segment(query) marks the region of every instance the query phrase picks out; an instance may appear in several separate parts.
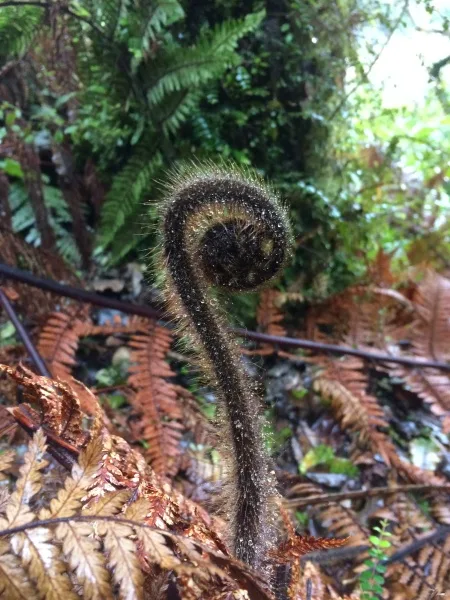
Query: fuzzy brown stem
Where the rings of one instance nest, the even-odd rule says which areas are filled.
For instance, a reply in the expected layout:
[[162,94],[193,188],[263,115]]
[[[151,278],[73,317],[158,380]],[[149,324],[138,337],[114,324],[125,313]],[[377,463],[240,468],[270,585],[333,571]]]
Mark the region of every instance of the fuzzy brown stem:
[[233,290],[246,290],[251,289],[274,277],[284,263],[289,249],[289,228],[283,211],[260,186],[237,177],[218,174],[213,176],[190,179],[183,185],[178,186],[168,204],[164,217],[164,254],[170,278],[170,288],[177,300],[175,304],[182,321],[188,324],[195,340],[200,347],[213,383],[217,390],[223,433],[229,460],[229,475],[232,499],[229,503],[232,545],[236,557],[257,568],[263,559],[267,545],[267,533],[269,520],[268,499],[273,490],[273,482],[269,470],[261,429],[258,404],[251,382],[243,369],[235,342],[231,339],[215,305],[208,295],[208,286],[212,284]]

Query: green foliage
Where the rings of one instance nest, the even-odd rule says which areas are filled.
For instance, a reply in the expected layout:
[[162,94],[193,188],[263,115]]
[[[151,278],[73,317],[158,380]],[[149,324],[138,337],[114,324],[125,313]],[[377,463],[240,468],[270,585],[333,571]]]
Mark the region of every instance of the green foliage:
[[107,394],[103,397],[105,397],[107,401],[109,406],[114,410],[118,410],[124,406],[128,404],[128,399],[122,394]]
[[372,535],[369,539],[371,546],[369,552],[370,558],[363,563],[368,568],[360,573],[359,577],[361,592],[361,600],[380,600],[382,597],[385,580],[386,567],[383,563],[387,558],[386,550],[392,546],[388,539],[392,534],[387,529],[388,525],[388,521],[382,520],[379,527],[374,527],[374,531],[379,535]]
[[[61,255],[69,262],[77,264],[79,261],[79,254],[73,237],[71,231],[71,218],[66,204],[59,189],[53,186],[47,185],[43,185],[44,202],[49,212],[49,218],[50,224],[55,232],[57,247]],[[9,200],[11,206],[13,231],[22,234],[27,242],[35,246],[40,246],[40,234],[36,226],[35,216],[25,188],[22,183],[17,182],[10,185]]]
[[16,330],[14,326],[11,321],[7,321],[7,322],[0,326],[0,347],[9,345],[13,344],[17,342],[17,335]]
[[[102,228],[103,234],[101,240],[102,246],[107,246],[113,240],[128,218],[135,216],[140,204],[141,199],[144,193],[149,191],[155,176],[162,166],[162,155],[157,151],[150,160],[149,151],[150,145],[146,139],[136,147],[132,157],[114,179],[102,211]],[[120,243],[119,248],[120,254],[116,254],[117,259],[126,253],[125,250],[129,250],[128,245],[124,248]]]
[[[212,30],[205,29],[192,44],[186,46],[181,35],[175,35],[174,24],[182,21],[185,13],[178,2],[145,2],[122,6],[120,1],[108,2],[83,3],[83,16],[93,27],[87,32],[84,24],[73,23],[74,29],[78,31],[77,46],[81,77],[87,87],[78,96],[83,106],[79,120],[64,130],[84,149],[86,143],[96,152],[109,142],[103,138],[103,129],[116,138],[109,162],[115,158],[122,161],[126,148],[129,158],[113,180],[103,208],[99,239],[102,249],[111,248],[112,262],[116,262],[141,240],[131,239],[129,229],[140,225],[144,214],[143,201],[155,194],[151,183],[162,176],[161,168],[167,168],[173,136],[185,120],[195,112],[205,85],[219,77],[226,68],[239,62],[236,46],[240,38],[256,29],[264,16],[263,12],[246,15],[243,19],[223,21]],[[101,109],[99,115],[94,107],[99,105]]]
[[0,169],[7,175],[11,177],[15,177],[23,179],[23,172],[20,163],[13,159],[8,158],[0,161]]
[[[369,76],[387,39],[398,29],[413,28],[403,2],[359,0],[356,8],[344,3],[292,1],[278,5],[259,1],[219,0],[208,2],[166,0],[78,0],[67,5],[56,3],[50,20],[44,7],[19,5],[0,9],[0,69],[18,57],[26,56],[24,72],[7,72],[7,87],[27,91],[17,104],[0,112],[0,141],[9,132],[45,151],[68,143],[76,160],[76,175],[82,174],[87,160],[92,161],[107,192],[98,219],[97,207],[87,209],[88,228],[97,230],[94,258],[105,266],[136,255],[154,245],[155,206],[167,171],[176,161],[194,158],[229,159],[243,166],[251,165],[271,180],[290,207],[296,242],[295,254],[282,283],[310,298],[321,298],[346,287],[365,272],[363,256],[369,259],[381,248],[394,251],[398,267],[427,260],[439,268],[447,268],[450,261],[450,227],[445,215],[449,207],[449,105],[445,82],[438,73],[445,65],[445,57],[430,68],[429,98],[418,108],[387,108]],[[73,244],[65,234],[67,224],[53,214],[58,239],[65,238],[64,256],[77,260]],[[1,169],[15,182],[22,176],[17,157],[2,155]],[[447,34],[449,18],[427,1],[426,10],[435,16],[436,29]],[[238,301],[238,318],[254,312],[254,300]],[[47,150],[38,143],[41,136],[48,137]],[[56,53],[49,60],[49,47]]]
[[113,366],[108,367],[104,368],[98,370],[95,375],[98,385],[107,387],[117,385],[124,383],[124,378],[123,374],[120,369]]
[[358,468],[352,464],[350,460],[344,458],[336,457],[335,452],[333,448],[324,444],[319,444],[319,445],[309,450],[304,457],[299,465],[299,473],[304,474],[309,470],[319,465],[327,468],[330,473],[343,474],[353,477],[359,473]]
[[291,427],[286,426],[281,428],[276,428],[276,421],[273,409],[265,411],[265,416],[263,430],[264,438],[267,450],[268,450],[269,454],[273,455],[281,451],[292,436],[293,433]]
[[181,91],[189,92],[207,83],[221,74],[229,64],[236,63],[240,59],[234,51],[239,39],[259,26],[264,16],[263,12],[247,15],[244,19],[237,21],[227,21],[216,26],[212,31],[206,29],[199,38],[195,47],[187,48],[174,47],[172,51],[167,52],[160,64],[156,61],[156,68],[152,74],[153,83],[147,94],[147,99],[151,108],[160,105],[168,96]]
[[310,518],[307,512],[305,511],[296,511],[295,514],[296,519],[301,526],[303,527],[307,527],[309,522]]
[[1,42],[0,51],[0,58],[4,57],[9,59],[21,57],[28,50],[37,34],[44,14],[42,9],[32,6],[24,6],[20,7],[8,6],[0,9],[0,38]]
[[[195,39],[183,33],[186,15],[180,3],[175,0],[148,0],[124,3],[120,0],[83,0],[66,7],[56,7],[53,18],[66,22],[72,46],[62,58],[75,61],[61,65],[60,77],[67,77],[69,70],[74,70],[73,84],[64,95],[54,83],[55,73],[44,57],[48,47],[37,44],[36,56],[42,55],[39,86],[34,89],[36,102],[32,104],[29,123],[18,126],[18,136],[32,144],[39,135],[47,134],[49,145],[70,141],[75,156],[80,163],[90,155],[104,174],[109,190],[103,206],[97,241],[97,253],[109,251],[111,262],[117,262],[146,237],[130,235],[130,228],[136,231],[144,220],[152,222],[145,207],[145,200],[155,198],[159,192],[153,188],[155,179],[164,179],[164,171],[176,156],[173,147],[174,137],[183,123],[198,113],[198,105],[205,92],[205,87],[218,79],[227,68],[235,68],[240,62],[237,46],[240,39],[256,30],[264,19],[264,11],[249,13],[238,19],[224,19],[211,28],[204,26]],[[8,58],[25,51],[35,35],[39,34],[42,41],[51,37],[53,31],[48,27],[36,29],[46,12],[42,8],[21,6],[1,9],[0,28],[8,42],[5,52]],[[19,172],[10,161],[2,165],[9,175],[20,176]],[[65,254],[68,258],[71,252],[66,246]]]

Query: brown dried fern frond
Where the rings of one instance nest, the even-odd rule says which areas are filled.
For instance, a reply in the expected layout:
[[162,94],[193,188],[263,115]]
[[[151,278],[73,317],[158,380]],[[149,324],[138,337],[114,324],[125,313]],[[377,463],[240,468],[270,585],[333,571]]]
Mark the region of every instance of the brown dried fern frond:
[[366,282],[350,287],[319,304],[312,306],[307,313],[304,333],[307,338],[320,342],[328,343],[343,344],[356,348],[365,349],[375,348],[385,350],[389,345],[388,333],[392,331],[393,326],[397,327],[411,321],[412,307],[407,289],[403,286],[400,291],[395,287],[399,285],[398,277],[393,274],[391,268],[392,255],[379,251],[374,261],[367,265]]
[[339,596],[327,581],[319,566],[311,562],[307,562],[302,568],[299,564],[293,566],[291,578],[288,593],[289,600],[303,600],[307,598],[311,600],[360,600],[360,593],[355,593],[350,596]]
[[[260,298],[256,313],[256,318],[258,326],[258,331],[270,335],[284,337],[287,335],[287,331],[283,324],[285,316],[281,309],[284,304],[291,298],[297,300],[302,297],[298,294],[281,292],[276,289],[269,288],[263,290],[260,294]],[[276,353],[282,357],[292,358],[292,354],[286,352],[277,348],[272,343],[262,343],[256,350],[250,350],[243,348],[242,352],[249,355],[255,355],[264,356]]]
[[332,297],[322,304],[311,307],[307,314],[305,326],[305,333],[308,338],[317,342],[342,344],[361,349],[368,349],[372,348],[385,349],[387,344],[387,332],[392,325],[408,320],[411,309],[409,300],[395,290],[359,285],[350,288]]
[[331,402],[331,406],[342,427],[358,434],[358,439],[363,442],[368,443],[373,452],[378,452],[388,466],[393,466],[404,477],[412,482],[433,485],[443,485],[446,481],[429,470],[422,469],[401,459],[388,435],[380,429],[388,429],[388,423],[385,418],[383,410],[376,397],[367,393],[366,388],[368,384],[367,376],[364,372],[364,364],[361,359],[354,357],[343,357],[339,359],[320,358],[315,360],[325,366],[317,375],[313,383],[313,389]]
[[102,439],[94,438],[83,451],[56,497],[38,511],[34,510],[35,500],[42,488],[41,474],[47,463],[44,458],[46,443],[43,431],[37,431],[31,441],[12,493],[0,518],[0,596],[9,599],[41,599],[56,600],[78,598],[80,593],[84,599],[145,599],[146,579],[152,579],[155,567],[167,574],[170,570],[176,574],[179,591],[183,598],[219,598],[221,594],[247,593],[247,598],[268,600],[272,597],[261,582],[243,565],[216,549],[212,549],[191,537],[183,537],[148,525],[155,507],[152,496],[143,494],[139,496],[108,491],[96,502],[89,501],[86,509],[86,493],[95,478],[105,450]]
[[44,359],[53,376],[71,380],[72,376],[72,369],[76,364],[76,354],[79,344],[80,337],[84,334],[85,324],[90,322],[87,307],[72,306],[63,311],[53,312],[48,318],[45,324],[40,331],[38,345],[38,351]]
[[378,428],[387,428],[388,424],[385,419],[383,410],[375,397],[367,393],[368,378],[364,371],[364,363],[360,358],[346,356],[339,359],[321,358],[317,359],[323,367],[316,376],[313,383],[313,389],[331,402],[331,406],[343,428],[358,433],[361,441],[369,443],[373,450],[379,452],[389,466],[391,449],[389,445],[389,439]]
[[[331,503],[320,505],[307,506],[305,501],[307,513],[319,524],[321,529],[329,534],[345,540],[345,548],[367,547],[370,534],[368,528],[361,524],[360,519],[356,511],[349,507],[339,503]],[[320,494],[326,494],[326,491],[314,484],[307,482],[294,483],[288,492],[288,496],[295,496],[296,499],[301,499],[306,501],[311,497],[316,497]],[[330,547],[337,547],[344,544],[332,543],[338,540],[331,539]],[[358,556],[358,565],[365,557],[362,551]],[[323,561],[326,562],[326,554]]]
[[[81,402],[77,392],[69,382],[51,379],[36,375],[31,371],[21,365],[16,368],[0,365],[0,372],[6,375],[17,384],[23,386],[25,402],[11,411],[16,420],[23,425],[27,422],[33,423],[32,432],[41,426],[51,439],[59,438],[70,451],[85,445],[89,435],[83,429],[83,412]],[[89,396],[91,411],[88,415],[94,415],[91,433],[96,434],[101,426],[103,412],[94,395],[82,383],[78,382],[77,388],[83,387],[84,395]]]
[[[103,411],[91,391],[92,403],[97,403],[94,418],[88,419],[81,407],[76,388],[67,382],[57,381],[35,375],[23,367],[15,369],[0,364],[0,370],[17,383],[23,385],[25,397],[33,404],[24,403],[10,410],[14,417],[27,431],[32,432],[42,428],[47,438],[49,449],[64,466],[73,465],[80,452],[90,440],[102,437],[103,451],[101,460],[86,497],[89,507],[107,493],[131,490],[136,495],[143,495],[154,503],[152,517],[155,525],[160,527],[164,525],[173,530],[185,532],[188,528],[194,528],[197,536],[202,537],[203,542],[211,544],[213,548],[225,549],[212,526],[212,520],[204,509],[183,497],[180,493],[170,487],[166,479],[160,479],[138,451],[134,449],[121,437],[109,434],[102,421]],[[85,430],[89,422],[90,428]]]
[[[156,567],[166,571],[174,569],[180,575],[178,583],[183,597],[205,598],[205,586],[213,592],[236,591],[245,588],[251,598],[269,598],[257,580],[241,565],[232,561],[205,511],[185,498],[164,480],[160,480],[137,451],[133,450],[123,439],[109,434],[104,428],[99,436],[98,424],[73,440],[84,419],[76,399],[76,393],[67,382],[57,382],[37,376],[25,370],[2,367],[3,372],[24,386],[27,396],[36,403],[40,395],[43,399],[40,412],[27,405],[13,410],[21,423],[24,414],[31,420],[39,418],[35,425],[44,424],[51,448],[59,445],[62,450],[72,449],[80,458],[72,467],[72,475],[65,480],[53,499],[46,505],[40,493],[42,489],[41,472],[48,465],[42,459],[45,443],[42,429],[37,432],[28,452],[13,494],[5,503],[6,517],[1,523],[2,529],[16,528],[11,534],[11,547],[0,548],[4,555],[1,562],[9,570],[1,584],[11,598],[22,597],[11,582],[15,572],[23,578],[17,589],[30,589],[26,582],[38,587],[28,597],[72,597],[74,590],[82,589],[85,597],[140,598],[145,586],[141,585]],[[54,405],[63,401],[68,389],[75,407],[69,425],[61,428],[57,415],[66,414]],[[116,519],[119,513],[132,522],[110,524],[109,519]],[[157,528],[159,538],[153,530],[137,531],[140,523]],[[45,555],[51,563],[46,575],[41,573]],[[9,455],[2,466],[6,469],[12,460]],[[82,447],[67,443],[66,438],[78,442]],[[197,596],[187,595],[196,589],[200,590]],[[43,523],[39,527],[33,524],[38,519]],[[28,532],[21,524],[33,527]],[[179,534],[186,536],[186,540],[180,541]],[[130,501],[142,500],[140,505]],[[170,537],[169,530],[178,536]]]
[[[450,280],[432,271],[427,271],[425,278],[417,286],[411,299],[415,310],[414,320],[408,326],[390,334],[396,339],[405,338],[409,344],[408,353],[420,359],[431,360],[446,362],[450,361]],[[432,412],[443,418],[444,432],[450,432],[450,377],[447,373],[434,369],[417,368],[413,370],[398,366],[392,366],[388,369],[391,375],[399,378],[405,383],[407,388],[416,394],[429,405]]]
[[116,318],[101,325],[93,325],[84,308],[79,312],[75,309],[53,313],[40,333],[38,349],[54,375],[69,382],[72,387],[76,387],[81,404],[86,411],[93,415],[90,405],[91,397],[85,395],[83,386],[72,378],[72,369],[76,363],[76,354],[81,339],[86,336],[125,335],[127,347],[131,350],[128,382],[133,391],[126,394],[128,401],[134,409],[134,415],[130,422],[132,440],[145,443],[148,449],[146,454],[155,470],[161,474],[174,475],[179,468],[182,453],[180,442],[183,434],[188,428],[186,419],[183,419],[183,407],[184,390],[170,381],[175,375],[167,361],[167,356],[172,340],[172,335],[169,330],[150,319],[135,317],[124,320]]
[[133,423],[133,433],[136,439],[143,439],[148,445],[148,455],[151,465],[158,474],[172,474],[176,472],[178,467],[175,459],[181,454],[180,442],[184,428],[182,421],[183,416],[180,404],[177,400],[178,395],[176,387],[166,378],[173,378],[175,374],[167,363],[166,356],[172,342],[172,336],[168,329],[161,326],[155,322],[144,319],[133,319],[133,325],[137,333],[130,337],[129,345],[132,349],[129,383],[135,388],[136,394],[129,399],[140,417],[138,421]]
[[[284,315],[280,309],[284,301],[283,295],[277,289],[264,289],[261,293],[257,309],[256,316],[258,326],[258,330],[264,333],[275,336],[286,336],[286,330],[282,323],[284,319]],[[261,344],[261,347],[257,350],[249,352],[251,354],[257,354],[262,356],[272,354],[275,350],[274,346],[270,344]]]
[[437,529],[436,522],[421,509],[419,505],[406,495],[399,495],[387,500],[385,508],[377,512],[378,516],[387,518],[391,524],[391,541],[392,545],[388,553],[391,557],[395,553],[400,553],[411,546],[413,550],[398,558],[388,566],[387,575],[387,586],[394,598],[428,600],[433,592],[443,595],[450,588],[450,536],[448,535],[441,540],[427,543],[414,550],[414,545],[423,538],[428,539]]

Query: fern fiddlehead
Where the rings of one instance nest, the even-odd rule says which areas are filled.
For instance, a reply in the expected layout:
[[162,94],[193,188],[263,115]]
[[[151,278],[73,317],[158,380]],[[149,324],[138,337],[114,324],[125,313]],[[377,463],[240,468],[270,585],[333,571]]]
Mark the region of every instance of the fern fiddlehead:
[[230,291],[246,291],[255,289],[276,277],[285,263],[290,251],[290,229],[286,213],[274,194],[253,175],[211,166],[194,168],[185,175],[178,175],[167,196],[163,209],[163,256],[168,274],[166,286],[174,311],[199,348],[208,374],[217,391],[220,423],[226,451],[229,486],[228,512],[231,523],[231,541],[235,556],[256,568],[261,564],[268,543],[269,499],[274,490],[263,440],[257,399],[251,382],[242,366],[237,346],[228,333],[217,300],[207,293],[210,284]]

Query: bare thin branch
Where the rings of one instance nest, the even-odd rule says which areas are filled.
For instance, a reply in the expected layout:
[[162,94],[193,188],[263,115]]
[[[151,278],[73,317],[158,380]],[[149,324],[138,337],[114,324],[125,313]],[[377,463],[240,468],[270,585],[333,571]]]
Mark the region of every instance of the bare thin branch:
[[394,487],[379,487],[366,490],[350,491],[340,493],[328,494],[320,494],[303,498],[293,498],[285,501],[286,506],[296,509],[314,505],[337,503],[346,500],[351,500],[381,496],[387,496],[400,493],[427,492],[446,492],[450,493],[450,484],[446,485],[425,485],[407,484]]
[[[235,334],[245,338],[282,347],[293,347],[301,348],[315,352],[354,356],[371,361],[400,364],[410,368],[432,368],[450,372],[450,363],[394,356],[370,350],[360,350],[339,345],[321,343],[303,339],[270,335],[238,328],[232,328],[231,331]],[[133,314],[152,319],[162,319],[163,315],[160,311],[150,307],[141,305],[136,305],[118,300],[105,297],[95,293],[39,277],[11,266],[0,263],[0,272],[5,278],[23,283],[70,298],[97,306],[115,309],[126,314]]]

